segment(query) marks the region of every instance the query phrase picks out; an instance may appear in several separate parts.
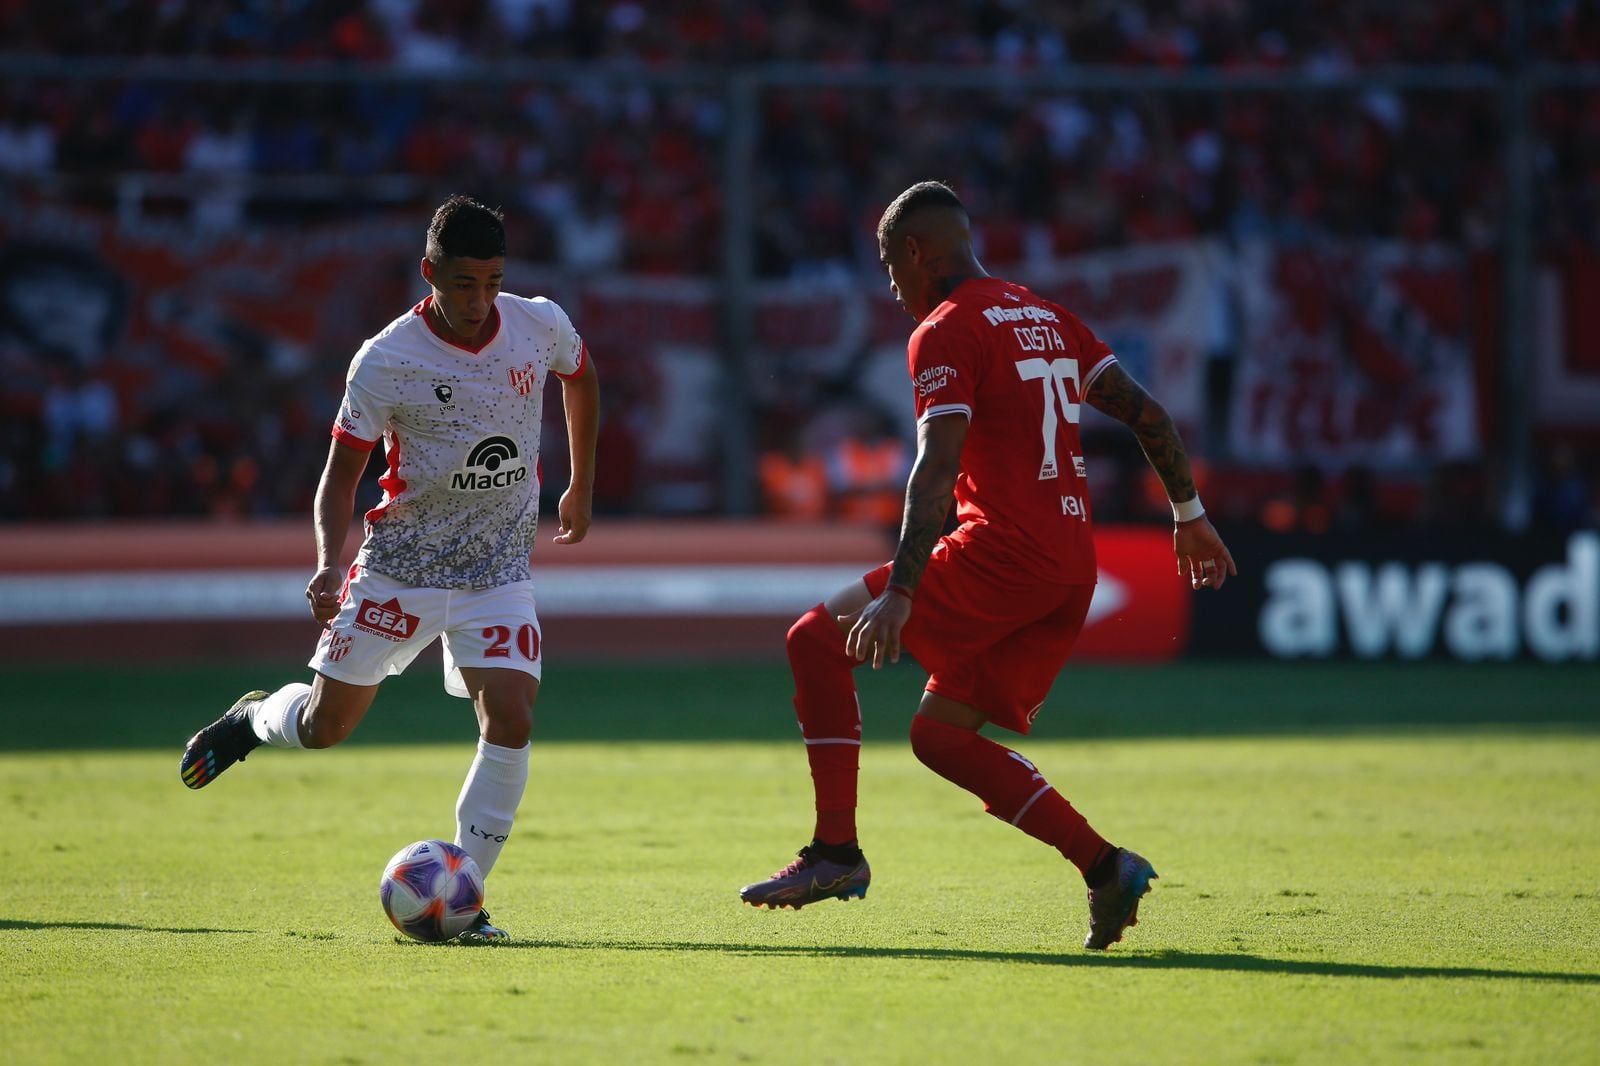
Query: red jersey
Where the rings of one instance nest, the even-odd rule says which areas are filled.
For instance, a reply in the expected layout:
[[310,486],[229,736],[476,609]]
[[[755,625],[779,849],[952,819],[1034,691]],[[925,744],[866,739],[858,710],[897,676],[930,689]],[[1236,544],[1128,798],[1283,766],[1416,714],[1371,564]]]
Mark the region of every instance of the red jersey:
[[918,420],[959,412],[970,420],[954,491],[959,527],[952,537],[972,544],[1005,566],[1020,568],[1040,580],[1064,584],[1094,583],[1096,572],[1085,465],[1079,434],[1080,404],[1090,385],[1116,358],[1074,315],[1020,286],[994,277],[965,281],[915,329],[908,344],[909,370],[915,390]]

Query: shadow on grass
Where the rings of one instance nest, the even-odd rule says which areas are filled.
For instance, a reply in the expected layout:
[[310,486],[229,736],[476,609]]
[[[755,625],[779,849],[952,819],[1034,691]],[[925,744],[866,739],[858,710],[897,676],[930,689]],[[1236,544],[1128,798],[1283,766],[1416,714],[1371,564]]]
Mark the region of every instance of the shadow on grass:
[[231,929],[204,927],[162,927],[113,922],[85,921],[35,921],[0,918],[0,931],[17,930],[52,930],[56,929],[106,931],[130,931],[187,934],[251,933],[257,930]]
[[1333,977],[1525,980],[1584,985],[1600,985],[1600,973],[1576,973],[1447,966],[1409,966],[1278,959],[1238,953],[1201,953],[1170,950],[1141,954],[1016,952],[947,948],[906,948],[854,945],[779,945],[670,941],[659,942],[530,940],[495,945],[492,950],[543,949],[660,952],[710,952],[759,957],[879,958],[937,961],[1000,962],[1069,967],[1108,967],[1137,970],[1193,970]]

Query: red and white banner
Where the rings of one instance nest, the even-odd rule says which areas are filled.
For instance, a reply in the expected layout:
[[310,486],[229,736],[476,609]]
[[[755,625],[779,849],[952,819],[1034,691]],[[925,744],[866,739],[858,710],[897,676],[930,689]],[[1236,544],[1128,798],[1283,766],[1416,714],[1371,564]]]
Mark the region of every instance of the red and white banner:
[[1574,428],[1592,430],[1600,426],[1600,299],[1600,254],[1586,248],[1573,251],[1557,266],[1539,271],[1535,291],[1533,410],[1535,421],[1544,428]]
[[1234,386],[1230,423],[1232,451],[1255,462],[1287,464],[1315,461],[1383,467],[1474,456],[1479,448],[1472,355],[1467,335],[1468,281],[1464,259],[1454,250],[1396,244],[1369,244],[1291,248],[1258,241],[1241,249],[1236,260],[1243,329]]

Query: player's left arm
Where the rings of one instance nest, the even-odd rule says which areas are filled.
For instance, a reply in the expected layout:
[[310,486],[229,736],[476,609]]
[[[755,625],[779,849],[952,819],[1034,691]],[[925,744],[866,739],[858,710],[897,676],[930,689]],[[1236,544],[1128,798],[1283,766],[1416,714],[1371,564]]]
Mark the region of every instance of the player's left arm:
[[554,539],[559,544],[573,544],[584,540],[592,520],[595,461],[600,412],[600,396],[598,378],[592,354],[585,349],[578,373],[561,379],[571,472],[569,486],[560,499],[558,509],[560,528]]
[[910,617],[913,598],[932,551],[941,534],[950,509],[968,424],[965,414],[951,413],[924,418],[918,426],[918,451],[907,485],[901,533],[886,590],[860,612],[847,637],[847,652],[861,662],[871,655],[874,669],[880,668],[886,658],[893,663],[899,659],[901,631]]
[[[1095,378],[1084,398],[1092,407],[1126,425],[1134,433],[1152,468],[1161,480],[1176,512],[1181,505],[1199,506],[1190,462],[1176,427],[1166,409],[1124,371],[1118,363],[1112,362]],[[1233,558],[1202,510],[1187,520],[1175,520],[1174,541],[1180,575],[1189,576],[1193,588],[1221,588],[1227,576],[1237,574]]]

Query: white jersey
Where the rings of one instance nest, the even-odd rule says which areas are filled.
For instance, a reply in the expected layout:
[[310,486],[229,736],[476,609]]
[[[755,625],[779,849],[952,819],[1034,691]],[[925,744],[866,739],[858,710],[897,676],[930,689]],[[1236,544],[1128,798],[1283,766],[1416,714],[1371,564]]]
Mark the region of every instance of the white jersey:
[[561,308],[549,300],[500,293],[495,303],[499,326],[489,341],[475,351],[438,335],[424,313],[431,296],[365,343],[352,361],[333,437],[353,447],[369,451],[382,438],[389,468],[379,480],[385,495],[366,515],[366,534],[356,561],[369,570],[414,586],[451,589],[486,589],[530,578],[529,557],[535,541],[539,499],[538,457],[544,387],[551,372],[564,379],[580,372],[585,356],[582,340]]

